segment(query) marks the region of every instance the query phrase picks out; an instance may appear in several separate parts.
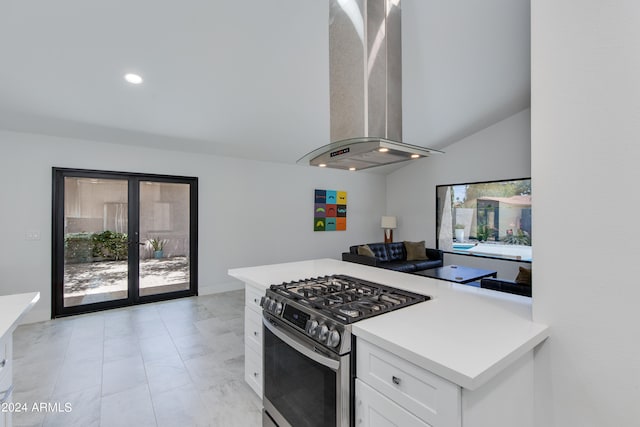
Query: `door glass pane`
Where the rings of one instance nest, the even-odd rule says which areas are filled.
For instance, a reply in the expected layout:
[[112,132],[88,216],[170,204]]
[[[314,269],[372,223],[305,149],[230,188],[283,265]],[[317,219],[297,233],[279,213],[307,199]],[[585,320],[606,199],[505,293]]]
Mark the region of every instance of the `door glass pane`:
[[190,289],[190,241],[189,237],[190,225],[189,197],[190,193],[190,184],[143,181],[140,184],[140,221],[139,228],[140,242],[139,281],[140,295],[144,296]]
[[64,177],[64,306],[68,307],[113,300],[128,298],[128,235],[128,180],[83,178],[77,177]]

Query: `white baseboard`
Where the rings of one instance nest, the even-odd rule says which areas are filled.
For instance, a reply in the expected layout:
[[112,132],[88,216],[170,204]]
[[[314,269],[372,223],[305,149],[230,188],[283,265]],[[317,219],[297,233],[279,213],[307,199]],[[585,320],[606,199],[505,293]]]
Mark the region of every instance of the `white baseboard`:
[[217,283],[206,285],[200,285],[198,289],[198,295],[208,295],[218,293],[244,289],[244,284],[240,281],[235,280],[227,282]]

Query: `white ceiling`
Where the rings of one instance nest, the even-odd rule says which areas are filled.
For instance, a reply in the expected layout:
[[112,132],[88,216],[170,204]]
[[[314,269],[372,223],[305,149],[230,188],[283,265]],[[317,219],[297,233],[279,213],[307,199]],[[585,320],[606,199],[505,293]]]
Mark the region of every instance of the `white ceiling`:
[[[0,6],[0,128],[124,144],[131,144],[291,163],[329,140],[328,0],[186,0],[182,1],[132,0],[3,0]],[[403,0],[403,90],[404,142],[439,149],[530,106],[529,0],[465,0],[459,1]],[[137,72],[146,79],[143,85],[133,86],[122,80],[126,72]]]

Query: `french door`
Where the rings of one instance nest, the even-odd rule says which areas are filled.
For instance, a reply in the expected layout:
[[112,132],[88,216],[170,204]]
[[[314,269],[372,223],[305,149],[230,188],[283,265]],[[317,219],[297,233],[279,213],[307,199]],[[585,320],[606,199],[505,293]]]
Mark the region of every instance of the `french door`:
[[52,316],[56,317],[167,299],[197,295],[197,178],[117,172],[53,168],[52,293]]

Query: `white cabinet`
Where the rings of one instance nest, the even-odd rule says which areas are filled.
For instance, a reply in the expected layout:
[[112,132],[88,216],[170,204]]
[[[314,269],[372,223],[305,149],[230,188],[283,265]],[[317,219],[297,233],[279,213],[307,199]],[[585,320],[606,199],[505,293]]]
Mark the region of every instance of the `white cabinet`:
[[356,379],[356,426],[397,427],[429,427],[429,425],[364,383],[360,379]]
[[260,306],[260,302],[265,292],[264,290],[245,283],[245,349],[245,380],[258,395],[261,399],[263,387],[262,336],[263,331],[262,324],[262,309]]
[[3,337],[0,337],[0,427],[11,427],[12,425],[11,413],[6,404],[12,402],[12,335],[12,331],[8,331]]
[[[356,388],[356,400],[361,400],[359,390],[366,390],[367,401],[395,403],[398,407],[394,412],[382,413],[388,418],[387,423],[366,422],[374,417],[378,418],[383,406],[378,406],[361,411],[363,425],[427,425],[437,427],[461,427],[461,390],[458,386],[366,341],[357,339],[357,378],[371,388]],[[407,424],[404,420],[410,415],[416,417],[416,420],[422,420],[423,424]],[[356,409],[359,422],[358,405]]]
[[359,337],[356,349],[356,423],[357,427],[378,426],[482,427],[533,427],[533,355],[531,351],[519,358],[484,385],[475,390],[465,389]]
[[40,294],[36,292],[34,293],[28,293],[0,296],[0,405],[4,404],[0,408],[6,411],[0,411],[0,427],[12,427],[12,420],[11,407],[7,407],[6,403],[12,403],[13,380],[12,365],[13,332],[21,318],[34,306],[39,299]]

